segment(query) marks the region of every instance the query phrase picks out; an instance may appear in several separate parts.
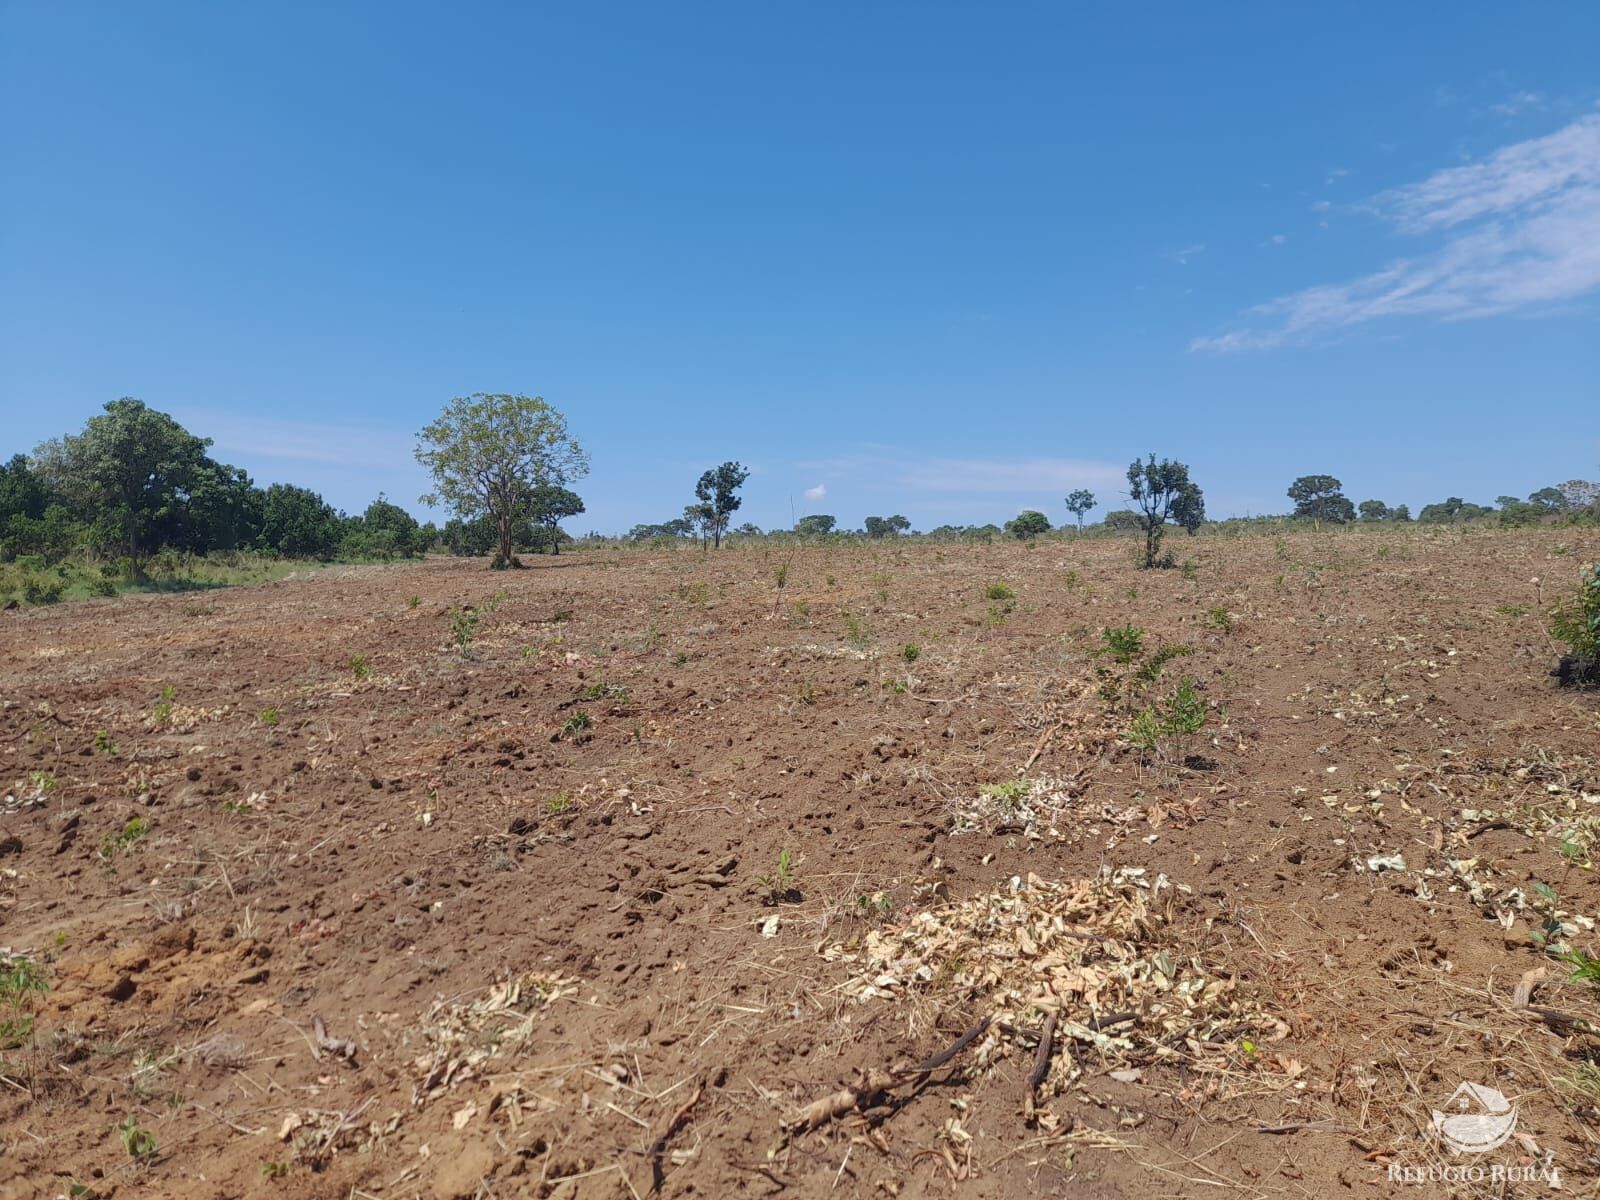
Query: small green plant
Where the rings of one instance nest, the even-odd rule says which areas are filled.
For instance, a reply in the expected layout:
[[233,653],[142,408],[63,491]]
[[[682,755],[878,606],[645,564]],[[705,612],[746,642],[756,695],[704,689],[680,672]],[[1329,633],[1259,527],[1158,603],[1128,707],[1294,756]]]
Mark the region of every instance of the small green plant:
[[1583,983],[1600,992],[1600,957],[1592,957],[1584,952],[1576,950],[1570,950],[1560,956],[1561,961],[1572,967],[1570,981]]
[[845,612],[846,640],[852,647],[863,649],[869,644],[870,632],[857,614],[850,612]]
[[684,652],[677,652],[672,659],[673,666],[684,666],[688,661],[688,655]]
[[1172,760],[1180,765],[1186,763],[1191,755],[1195,738],[1203,731],[1208,717],[1208,707],[1194,678],[1184,676],[1167,695],[1134,716],[1127,735],[1129,741],[1143,752],[1149,753],[1165,745]]
[[1009,604],[1004,605],[998,604],[990,604],[986,612],[983,621],[984,626],[988,628],[997,628],[1002,627],[1011,608]]
[[261,1164],[260,1172],[264,1178],[277,1179],[286,1177],[289,1172],[288,1164],[278,1161],[269,1161]]
[[1140,628],[1130,625],[1119,627],[1107,627],[1102,632],[1103,649],[1099,653],[1109,654],[1115,662],[1125,665],[1130,664],[1143,653],[1144,631]]
[[109,859],[129,849],[149,833],[150,823],[143,817],[136,816],[129,819],[120,831],[107,834],[102,841],[99,852],[102,858]]
[[58,782],[54,773],[46,770],[33,770],[28,773],[29,783],[37,794],[43,794],[53,790],[57,787]]
[[162,689],[152,712],[153,721],[158,725],[167,725],[171,720],[175,705],[175,687],[168,683]]
[[879,918],[889,913],[893,907],[891,899],[886,892],[880,891],[869,894],[865,893],[858,895],[856,902],[856,916],[869,920]]
[[573,803],[569,795],[564,792],[560,792],[550,798],[546,805],[547,814],[553,816],[559,816],[569,811],[572,807]]
[[359,681],[367,679],[371,673],[366,656],[362,654],[352,654],[348,660],[348,665],[355,679]]
[[1198,568],[1196,563],[1191,559],[1186,558],[1181,565],[1180,572],[1183,579],[1187,581],[1194,581],[1198,579]]
[[1205,623],[1208,627],[1221,631],[1230,630],[1233,626],[1233,619],[1224,606],[1218,605],[1210,607],[1206,610]]
[[984,594],[987,599],[994,601],[1006,601],[1015,599],[1015,591],[1004,582],[994,582],[987,587]]
[[101,578],[93,580],[90,584],[90,594],[97,597],[114,597],[118,595],[118,589],[116,584],[112,579]]
[[572,610],[568,609],[561,609],[554,612],[548,619],[548,623],[563,623],[571,621],[573,614]]
[[765,893],[765,902],[770,905],[775,905],[788,898],[794,890],[796,875],[797,859],[790,847],[784,847],[780,851],[774,873],[760,876],[757,881],[758,885]]
[[159,1149],[153,1133],[139,1126],[135,1115],[130,1114],[124,1122],[118,1127],[122,1144],[128,1156],[136,1161],[143,1162],[152,1159]]
[[1030,795],[1031,786],[1026,779],[1019,778],[981,786],[980,791],[981,795],[994,801],[997,807],[1008,816],[1015,816],[1019,810],[1022,803]]
[[412,595],[407,598],[406,602],[408,609],[415,609],[419,607],[421,603],[421,597],[418,595]]
[[593,724],[593,718],[584,710],[578,709],[569,716],[563,726],[563,732],[570,740],[581,740]]
[[1556,674],[1563,685],[1577,687],[1600,687],[1600,562],[1582,571],[1576,593],[1555,606],[1550,613],[1549,627],[1552,637],[1566,645],[1569,651],[1560,661]]
[[908,663],[915,662],[919,657],[921,652],[919,647],[913,643],[908,643],[903,648],[901,654],[902,659]]
[[119,753],[119,748],[117,744],[108,734],[105,730],[99,730],[96,734],[93,743],[94,752],[116,757]]
[[268,707],[260,710],[258,714],[258,722],[267,727],[276,727],[280,721],[280,714],[278,709],[274,707]]
[[1538,927],[1530,930],[1530,939],[1538,949],[1555,953],[1563,935],[1563,924],[1556,915],[1559,904],[1558,894],[1552,886],[1541,880],[1534,880],[1531,889],[1536,899],[1534,906],[1541,919]]
[[1134,673],[1136,679],[1145,684],[1153,684],[1158,680],[1166,664],[1176,658],[1190,656],[1195,652],[1192,647],[1181,644],[1170,644],[1160,648],[1141,662]]
[[18,956],[0,956],[0,1003],[6,1015],[0,1017],[0,1049],[11,1050],[25,1045],[32,1038],[37,998],[49,990],[42,968],[31,958]]
[[471,658],[471,650],[479,622],[479,617],[476,611],[464,608],[451,611],[450,632],[462,659]]
[[790,566],[788,563],[781,563],[773,571],[776,586],[779,590],[785,587],[789,576]]

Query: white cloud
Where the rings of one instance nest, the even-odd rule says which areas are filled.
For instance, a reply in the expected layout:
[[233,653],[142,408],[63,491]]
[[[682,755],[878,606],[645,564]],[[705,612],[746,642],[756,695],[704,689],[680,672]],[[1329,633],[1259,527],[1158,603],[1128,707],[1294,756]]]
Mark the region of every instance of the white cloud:
[[1225,352],[1301,343],[1372,321],[1405,316],[1457,320],[1493,316],[1571,301],[1600,287],[1600,116],[1586,116],[1549,135],[1505,147],[1481,162],[1440,170],[1424,180],[1380,194],[1372,200],[1372,210],[1406,235],[1441,237],[1438,247],[1348,282],[1311,287],[1256,307],[1247,327],[1191,341],[1191,349]]
[[1523,90],[1513,93],[1503,101],[1490,106],[1490,112],[1501,117],[1512,117],[1531,110],[1538,111],[1547,107],[1544,97],[1534,92]]
[[822,483],[805,490],[804,497],[809,501],[819,501],[825,498],[827,494],[827,488]]
[[1196,243],[1171,253],[1170,257],[1180,265],[1187,265],[1190,260],[1205,252],[1207,246],[1203,243]]
[[1084,459],[1035,457],[1025,458],[983,458],[929,457],[886,446],[867,446],[859,453],[819,462],[800,464],[867,484],[872,490],[921,496],[962,496],[985,495],[1003,498],[1048,496],[1081,487],[1107,488],[1126,483],[1126,466]]

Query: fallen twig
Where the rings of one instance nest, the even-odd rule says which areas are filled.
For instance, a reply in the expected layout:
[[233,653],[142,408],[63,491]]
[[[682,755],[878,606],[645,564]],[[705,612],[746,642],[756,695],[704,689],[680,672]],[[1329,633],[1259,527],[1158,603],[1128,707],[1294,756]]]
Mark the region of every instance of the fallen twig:
[[652,1174],[651,1195],[659,1191],[665,1179],[663,1160],[666,1148],[670,1139],[683,1124],[703,1094],[704,1086],[703,1082],[697,1084],[687,1101],[676,1110],[661,1133],[651,1144],[648,1153]]
[[1058,1011],[1053,1009],[1047,1013],[1043,1029],[1040,1034],[1033,1065],[1027,1078],[1024,1102],[1025,1118],[1031,1125],[1035,1118],[1038,1089],[1048,1074],[1053,1050]]

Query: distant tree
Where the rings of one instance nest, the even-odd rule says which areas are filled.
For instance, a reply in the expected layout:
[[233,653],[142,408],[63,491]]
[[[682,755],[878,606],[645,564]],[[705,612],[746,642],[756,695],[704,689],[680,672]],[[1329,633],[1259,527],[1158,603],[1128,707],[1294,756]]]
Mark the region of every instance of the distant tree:
[[1565,502],[1564,508],[1568,510],[1577,510],[1590,509],[1600,505],[1600,483],[1581,480],[1570,480],[1557,486]]
[[1051,526],[1045,514],[1034,510],[1026,510],[1013,519],[1007,522],[1004,528],[1006,533],[1019,540],[1029,540],[1049,531]]
[[761,536],[763,532],[759,526],[750,522],[745,522],[731,532],[742,536],[757,537]]
[[102,414],[90,418],[81,433],[42,444],[35,453],[36,468],[45,481],[77,506],[104,515],[119,528],[121,544],[136,575],[146,551],[155,547],[158,522],[175,506],[183,504],[206,462],[210,440],[193,436],[168,414],[151,409],[138,399],[124,398],[107,403]]
[[1408,505],[1404,504],[1398,504],[1390,511],[1389,520],[1396,522],[1410,522],[1412,518]]
[[911,522],[904,515],[896,514],[886,519],[890,535],[895,536],[907,532],[911,529]]
[[254,484],[245,470],[207,459],[197,467],[182,502],[169,507],[154,525],[153,537],[159,543],[201,554],[214,550],[235,550],[255,543],[260,533],[264,495]]
[[709,543],[709,535],[714,516],[711,505],[699,502],[684,506],[682,521],[687,525],[691,536],[698,534],[703,543]]
[[1205,522],[1205,509],[1202,489],[1190,482],[1182,489],[1171,510],[1172,520],[1186,530],[1192,537]]
[[362,530],[367,535],[381,535],[395,553],[408,557],[418,552],[417,537],[419,526],[414,517],[399,506],[387,500],[381,492],[378,497],[368,506],[362,517]]
[[749,471],[736,462],[728,461],[702,475],[695,488],[696,497],[705,514],[702,519],[718,548],[731,514],[738,510],[742,502],[736,492],[749,477]]
[[1355,508],[1342,491],[1342,482],[1330,475],[1308,475],[1297,478],[1289,487],[1287,495],[1296,503],[1293,516],[1310,518],[1319,526],[1324,521],[1335,524],[1343,524],[1355,519]]
[[1186,465],[1163,459],[1158,463],[1152,453],[1146,461],[1134,460],[1127,473],[1130,499],[1138,506],[1140,526],[1145,536],[1143,566],[1147,569],[1171,563],[1158,557],[1166,523],[1172,516],[1173,508],[1192,486]]
[[826,514],[811,514],[799,519],[795,526],[795,532],[803,536],[822,536],[832,532],[836,525],[836,517]]
[[1420,523],[1436,524],[1447,523],[1457,523],[1487,516],[1493,514],[1493,509],[1463,500],[1458,497],[1450,497],[1445,501],[1427,505],[1422,509],[1417,518]]
[[1086,514],[1095,507],[1096,499],[1093,493],[1086,489],[1076,489],[1066,497],[1065,503],[1068,510],[1076,515],[1078,532],[1082,531]]
[[864,529],[867,536],[875,539],[887,536],[890,532],[887,521],[883,518],[878,516],[867,516],[864,521]]
[[274,484],[267,488],[262,501],[262,522],[258,539],[260,544],[287,557],[331,558],[336,554],[343,531],[339,514],[316,493],[306,488],[285,484]]
[[529,495],[528,510],[530,520],[545,530],[544,540],[551,554],[559,554],[559,546],[562,533],[559,527],[559,521],[584,513],[585,509],[582,499],[569,489],[555,485],[543,485],[533,488]]
[[1119,532],[1128,532],[1143,529],[1143,521],[1139,514],[1131,510],[1112,510],[1107,513],[1102,523],[1108,529]]
[[565,417],[540,397],[479,393],[450,400],[437,420],[421,430],[415,456],[434,478],[435,490],[421,499],[423,504],[447,506],[465,521],[487,514],[495,523],[498,539],[497,566],[516,566],[513,537],[519,514],[524,514],[534,488],[566,485],[588,474],[588,455],[568,433]]
[[1366,523],[1380,522],[1392,519],[1392,513],[1387,504],[1381,500],[1369,499],[1361,502],[1358,506],[1359,520]]

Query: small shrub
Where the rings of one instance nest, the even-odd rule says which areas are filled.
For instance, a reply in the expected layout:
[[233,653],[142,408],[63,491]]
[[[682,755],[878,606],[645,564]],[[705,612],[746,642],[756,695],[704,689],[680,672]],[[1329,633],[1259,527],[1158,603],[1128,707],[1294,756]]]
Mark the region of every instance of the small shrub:
[[101,753],[116,757],[120,750],[117,744],[104,729],[96,733],[93,744],[93,748],[96,753]]
[[268,707],[260,710],[258,714],[258,719],[261,724],[268,727],[275,727],[279,724],[280,718],[280,714],[278,709],[274,707]]
[[99,852],[102,858],[109,859],[121,852],[125,852],[148,834],[151,824],[144,818],[136,816],[129,819],[121,830],[113,834],[107,834],[102,841]]
[[778,565],[774,570],[774,577],[776,586],[779,590],[786,586],[790,568],[788,563],[784,563]]
[[760,876],[757,881],[758,885],[765,893],[764,901],[770,905],[775,905],[788,898],[794,890],[796,875],[797,858],[791,849],[785,847],[779,852],[775,873]]
[[1015,593],[1013,589],[1003,582],[994,582],[987,587],[984,594],[987,599],[994,601],[1007,601],[1015,598]]
[[173,685],[169,684],[164,686],[151,715],[156,725],[167,725],[170,721],[174,710],[175,700],[175,689]]
[[114,580],[103,578],[92,580],[89,586],[91,595],[99,597],[114,597],[118,595],[118,589]]
[[848,612],[845,614],[846,632],[846,640],[852,646],[858,649],[864,649],[869,641],[869,631],[856,613]]
[[1031,786],[1027,780],[1020,778],[982,786],[980,790],[981,795],[995,801],[998,807],[1008,815],[1015,815],[1024,799],[1030,795]]
[[156,1138],[151,1132],[138,1125],[136,1116],[130,1114],[124,1122],[118,1127],[122,1144],[128,1156],[136,1161],[146,1161],[154,1157],[158,1150]]
[[407,598],[406,604],[409,609],[415,609],[419,607],[421,603],[421,597],[418,595],[412,595]]
[[1582,572],[1576,593],[1556,606],[1550,614],[1549,626],[1552,637],[1568,646],[1569,653],[1563,656],[1554,673],[1564,687],[1600,687],[1600,562]]
[[1206,612],[1205,623],[1208,627],[1222,631],[1227,631],[1233,627],[1233,618],[1222,605],[1209,607]]
[[353,654],[348,661],[348,666],[357,681],[368,679],[371,673],[366,656],[362,654]]
[[902,659],[908,663],[916,661],[920,655],[920,648],[915,644],[908,643],[903,648],[901,654]]
[[574,740],[580,740],[593,725],[593,719],[586,711],[579,709],[570,715],[563,726],[563,732],[570,738]]
[[1104,629],[1102,633],[1103,648],[1101,653],[1108,653],[1116,663],[1127,665],[1143,654],[1144,632],[1141,628],[1130,625],[1120,627],[1109,627]]
[[459,654],[463,659],[471,657],[471,649],[479,621],[478,613],[469,609],[452,610],[450,626],[451,635],[457,646]]

